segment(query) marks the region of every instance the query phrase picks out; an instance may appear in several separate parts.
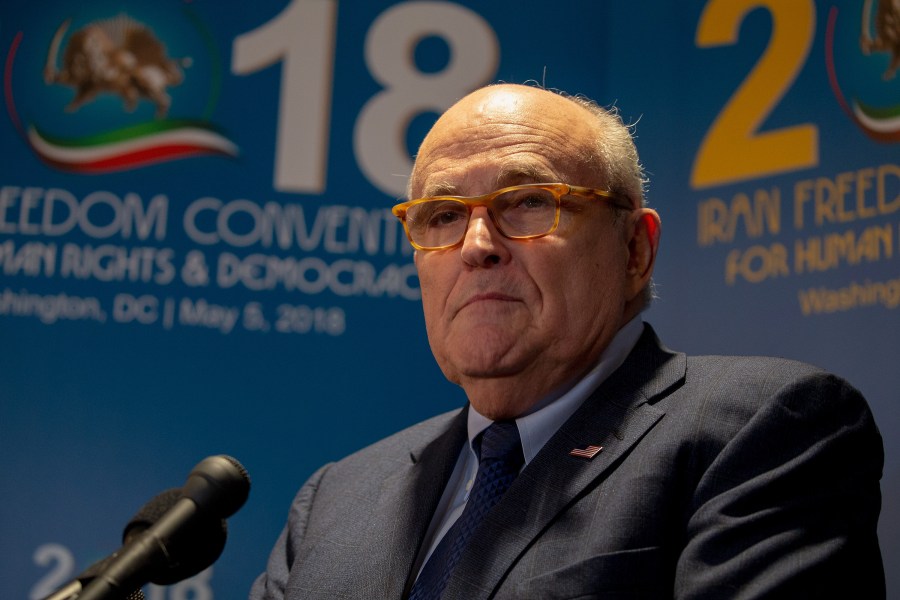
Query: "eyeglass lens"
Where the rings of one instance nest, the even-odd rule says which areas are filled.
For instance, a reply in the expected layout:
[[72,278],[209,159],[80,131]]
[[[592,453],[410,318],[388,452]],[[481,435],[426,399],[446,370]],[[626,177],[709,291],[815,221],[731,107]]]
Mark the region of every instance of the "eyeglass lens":
[[[511,237],[527,237],[545,234],[552,229],[556,219],[557,202],[553,192],[537,188],[509,190],[495,197],[486,204],[495,225],[504,236]],[[423,247],[438,247],[456,244],[464,237],[469,221],[469,207],[464,201],[445,198],[438,198],[409,207],[406,220],[410,235],[414,242]]]

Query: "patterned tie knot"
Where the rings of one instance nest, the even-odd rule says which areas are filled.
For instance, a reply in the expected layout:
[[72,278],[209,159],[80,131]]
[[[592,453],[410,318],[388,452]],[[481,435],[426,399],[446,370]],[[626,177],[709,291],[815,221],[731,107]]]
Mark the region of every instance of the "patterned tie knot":
[[476,452],[479,457],[479,462],[498,460],[503,460],[517,467],[521,465],[520,458],[522,454],[520,437],[516,423],[512,421],[499,421],[491,424],[476,440]]

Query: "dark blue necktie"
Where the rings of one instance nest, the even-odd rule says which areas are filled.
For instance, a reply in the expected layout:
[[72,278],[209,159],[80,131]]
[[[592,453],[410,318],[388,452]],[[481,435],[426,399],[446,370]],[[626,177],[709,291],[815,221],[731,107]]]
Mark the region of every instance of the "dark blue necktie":
[[468,540],[491,508],[496,505],[515,479],[524,461],[518,429],[514,422],[495,422],[476,438],[473,445],[479,457],[479,467],[469,497],[462,514],[440,542],[428,560],[413,587],[409,596],[409,600],[435,600],[440,598]]

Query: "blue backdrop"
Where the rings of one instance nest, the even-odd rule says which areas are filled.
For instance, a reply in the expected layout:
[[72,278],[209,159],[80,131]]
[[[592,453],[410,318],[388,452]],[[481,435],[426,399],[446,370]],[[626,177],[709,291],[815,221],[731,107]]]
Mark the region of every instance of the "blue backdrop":
[[867,395],[884,437],[886,456],[880,533],[891,597],[900,599],[900,491],[900,341],[900,153],[900,78],[889,73],[890,52],[878,51],[877,0],[867,15],[863,0],[760,0],[488,2],[340,2],[336,0],[31,2],[6,0],[0,10],[4,114],[0,115],[0,418],[0,596],[39,599],[118,546],[122,528],[139,506],[163,489],[182,485],[189,470],[205,456],[226,452],[244,463],[254,480],[249,502],[229,523],[229,545],[213,568],[172,588],[148,587],[150,599],[242,598],[264,564],[296,489],[315,468],[418,420],[464,403],[462,391],[444,381],[427,348],[411,251],[389,209],[403,194],[412,153],[437,115],[469,90],[491,81],[534,82],[615,105],[636,130],[638,147],[650,176],[649,203],[661,213],[664,236],[655,279],[660,297],[646,316],[669,346],[692,353],[774,354],[812,362],[846,377]]

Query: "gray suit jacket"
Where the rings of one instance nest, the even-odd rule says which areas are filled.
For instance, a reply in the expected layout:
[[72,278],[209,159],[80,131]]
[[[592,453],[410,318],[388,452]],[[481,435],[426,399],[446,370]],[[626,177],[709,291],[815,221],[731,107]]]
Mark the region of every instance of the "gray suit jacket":
[[[884,574],[876,535],[883,456],[882,441],[864,399],[844,381],[802,363],[770,358],[690,357],[663,348],[649,326],[624,364],[581,406],[528,465],[474,535],[448,585],[444,599],[659,598],[769,598],[884,597]],[[317,471],[297,494],[285,528],[250,596],[254,599],[309,598],[398,599],[406,596],[416,574],[411,570],[431,518],[467,434],[465,409],[423,422]],[[593,460],[568,455],[570,450],[590,445],[604,447]]]

